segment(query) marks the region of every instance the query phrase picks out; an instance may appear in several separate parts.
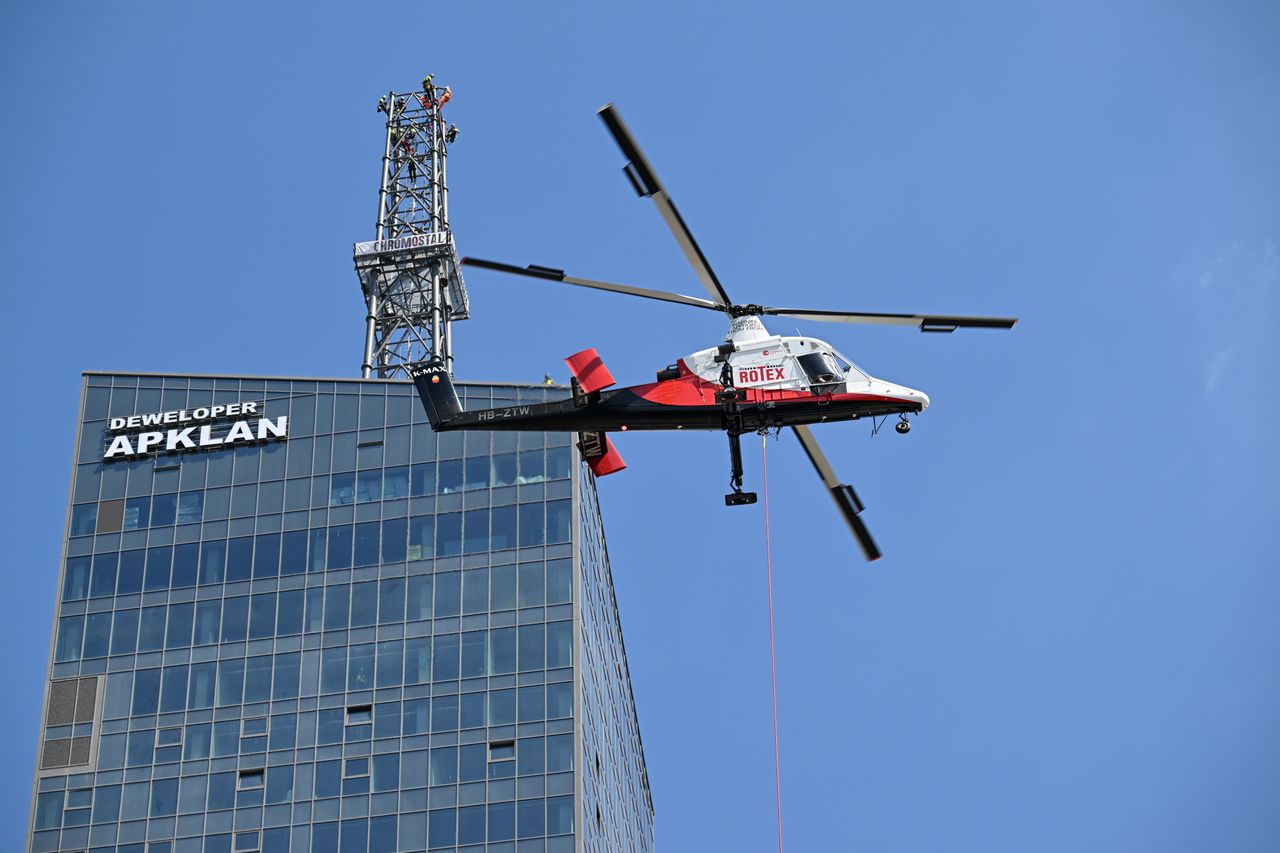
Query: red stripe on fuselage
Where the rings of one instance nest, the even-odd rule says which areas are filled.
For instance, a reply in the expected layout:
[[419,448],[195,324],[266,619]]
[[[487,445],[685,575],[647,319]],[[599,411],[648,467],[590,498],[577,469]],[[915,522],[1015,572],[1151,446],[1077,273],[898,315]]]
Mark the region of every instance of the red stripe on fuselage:
[[[692,372],[676,379],[634,386],[628,389],[644,400],[661,405],[684,406],[716,405],[715,394],[723,388],[720,384],[706,381]],[[873,402],[906,402],[901,398],[883,395],[848,393],[814,395],[808,391],[785,389],[766,389],[749,387],[744,389],[748,397],[741,405],[767,403],[808,401]]]

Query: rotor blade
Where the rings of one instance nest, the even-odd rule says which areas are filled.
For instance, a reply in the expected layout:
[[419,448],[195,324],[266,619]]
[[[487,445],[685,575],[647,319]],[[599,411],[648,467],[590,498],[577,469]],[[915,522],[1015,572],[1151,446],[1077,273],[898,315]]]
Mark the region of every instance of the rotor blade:
[[944,315],[915,315],[907,314],[833,311],[766,307],[761,309],[761,314],[817,321],[915,326],[926,332],[951,332],[958,328],[978,328],[1011,329],[1019,318],[958,316]]
[[686,224],[613,104],[607,104],[597,112],[629,163],[623,170],[639,195],[652,198],[662,216],[703,285],[719,305],[728,307],[732,302]]
[[852,486],[840,482],[827,458],[808,427],[804,425],[799,425],[792,428],[811,462],[831,494],[836,504],[868,561],[874,561],[880,558],[881,553],[859,515],[864,508]]
[[520,267],[504,263],[470,257],[461,259],[462,264],[474,267],[590,288],[632,295],[669,302],[720,311],[722,307],[706,299],[622,284],[599,281],[568,276],[562,270],[535,265]]

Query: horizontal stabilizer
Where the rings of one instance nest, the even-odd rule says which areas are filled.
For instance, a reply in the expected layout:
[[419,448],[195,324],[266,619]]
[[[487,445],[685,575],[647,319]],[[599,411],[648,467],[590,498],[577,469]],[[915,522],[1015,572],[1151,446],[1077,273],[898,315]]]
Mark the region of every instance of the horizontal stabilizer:
[[583,392],[589,394],[609,387],[615,384],[615,380],[604,364],[598,352],[593,348],[589,348],[568,357],[565,361]]
[[606,434],[597,432],[580,433],[579,449],[595,476],[600,477],[622,470],[627,467],[625,462]]

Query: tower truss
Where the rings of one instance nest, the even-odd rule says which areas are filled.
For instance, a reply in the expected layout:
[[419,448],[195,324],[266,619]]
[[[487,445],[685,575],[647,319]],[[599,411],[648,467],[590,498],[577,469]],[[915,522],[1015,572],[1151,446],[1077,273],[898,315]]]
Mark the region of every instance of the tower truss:
[[444,117],[444,107],[452,95],[448,88],[435,85],[428,77],[421,91],[399,94],[390,91],[379,103],[378,110],[387,116],[375,240],[354,243],[354,263],[367,307],[365,344],[361,372],[363,377],[407,377],[407,366],[439,357],[452,372],[451,322],[469,317],[468,298],[452,237],[448,213],[447,152],[458,132]]

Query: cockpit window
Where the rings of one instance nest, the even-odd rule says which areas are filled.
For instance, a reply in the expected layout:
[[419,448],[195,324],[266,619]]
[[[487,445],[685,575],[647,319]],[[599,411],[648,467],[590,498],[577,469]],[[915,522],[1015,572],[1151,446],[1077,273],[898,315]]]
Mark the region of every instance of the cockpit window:
[[860,380],[870,380],[869,375],[857,365],[851,362],[840,353],[833,351],[833,354],[837,360],[843,367],[847,377],[855,381]]
[[823,352],[801,355],[797,357],[800,365],[806,374],[811,384],[826,384],[842,382],[844,376],[844,372],[839,364],[831,354]]

